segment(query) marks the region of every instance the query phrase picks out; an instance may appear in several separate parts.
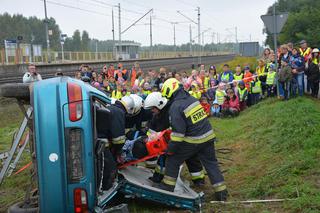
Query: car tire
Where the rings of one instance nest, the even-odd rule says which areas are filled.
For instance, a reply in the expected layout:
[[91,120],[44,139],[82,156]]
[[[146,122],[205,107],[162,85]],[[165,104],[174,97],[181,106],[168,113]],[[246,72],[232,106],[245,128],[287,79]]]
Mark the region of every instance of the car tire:
[[1,85],[0,86],[0,96],[8,98],[15,98],[25,100],[29,100],[30,98],[30,92],[29,88],[30,84],[22,83],[9,83]]

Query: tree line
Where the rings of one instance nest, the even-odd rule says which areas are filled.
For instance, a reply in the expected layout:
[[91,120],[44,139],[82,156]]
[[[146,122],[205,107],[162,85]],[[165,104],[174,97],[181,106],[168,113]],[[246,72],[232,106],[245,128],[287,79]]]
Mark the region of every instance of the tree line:
[[[15,39],[19,36],[23,37],[21,43],[36,44],[41,44],[43,49],[46,49],[45,19],[40,19],[34,16],[32,17],[25,17],[20,14],[11,15],[7,13],[5,13],[0,15],[0,47],[4,47],[4,40],[9,39]],[[90,37],[88,32],[86,31],[75,30],[72,36],[68,35],[64,42],[64,51],[81,51],[88,52],[86,51],[95,52],[97,47],[98,52],[112,52],[114,44],[113,40],[98,40]],[[57,51],[61,51],[60,37],[61,29],[53,17],[48,19],[48,29],[52,31],[52,35],[49,35],[50,45],[51,50]],[[175,46],[171,45],[159,44],[153,45],[153,51],[190,51],[190,43]],[[202,51],[229,51],[234,49],[234,43],[223,43],[215,44],[210,44],[202,45]],[[200,47],[198,44],[192,44],[192,51],[199,51]],[[151,47],[143,46],[139,50],[145,51],[149,51]],[[126,42],[133,42],[131,41],[123,41]]]
[[[32,17],[25,17],[20,14],[16,14],[12,15],[5,13],[0,15],[0,46],[3,47],[4,45],[4,40],[9,39],[17,39],[18,36],[23,36],[21,43],[38,44],[42,45],[43,48],[46,49],[46,42],[45,23],[45,19],[40,19],[34,16]],[[90,38],[89,33],[85,30],[81,32],[79,30],[75,30],[72,36],[68,35],[67,39],[65,37],[64,48],[65,51],[96,51],[96,42],[98,47],[98,51],[104,52],[108,51],[108,52],[112,51],[113,47],[113,40],[99,40]],[[48,29],[52,31],[52,35],[49,35],[50,47],[52,50],[59,51],[61,50],[60,38],[61,30],[53,17],[48,19]]]
[[[289,16],[287,21],[284,26],[278,38],[278,43],[282,44],[285,43],[291,42],[297,45],[302,40],[306,40],[310,46],[315,47],[320,47],[320,9],[320,0],[278,0],[275,4],[276,9],[276,13],[283,12],[288,12]],[[268,31],[267,34],[266,44],[273,48],[273,37]],[[273,14],[273,5],[268,8],[267,12],[268,16]]]

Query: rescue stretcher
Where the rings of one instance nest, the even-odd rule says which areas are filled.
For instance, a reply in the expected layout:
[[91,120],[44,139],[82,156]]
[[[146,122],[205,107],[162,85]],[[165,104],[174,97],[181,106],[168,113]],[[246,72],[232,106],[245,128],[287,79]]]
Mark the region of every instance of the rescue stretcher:
[[153,172],[149,169],[141,166],[134,166],[149,159],[160,155],[165,154],[168,146],[168,142],[170,139],[171,130],[165,130],[160,132],[157,137],[150,141],[146,142],[146,147],[148,151],[148,156],[143,158],[124,163],[118,167],[120,176],[119,181],[120,179],[121,187],[118,189],[124,194],[143,199],[165,204],[169,206],[173,206],[179,208],[187,209],[193,211],[199,210],[203,196],[203,193],[198,193],[193,190],[185,183],[181,179],[179,174],[174,192],[167,191],[154,187],[154,183],[148,178],[153,176]]

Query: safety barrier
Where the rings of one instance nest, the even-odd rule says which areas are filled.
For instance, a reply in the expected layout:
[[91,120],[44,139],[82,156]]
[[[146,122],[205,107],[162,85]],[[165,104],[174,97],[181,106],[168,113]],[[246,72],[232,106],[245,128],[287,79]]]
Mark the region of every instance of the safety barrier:
[[[33,56],[27,55],[23,50],[19,48],[15,50],[15,55],[6,57],[4,49],[0,49],[0,64],[2,65],[23,64],[27,64],[31,62],[38,64],[45,64],[49,62],[52,63],[66,63],[81,62],[110,61],[114,59],[114,54],[111,52],[72,52],[68,51],[62,52],[50,51],[50,57],[48,57],[47,52],[43,51],[41,56]],[[212,56],[216,55],[227,54],[226,52],[192,52],[192,54],[188,51],[176,51],[178,52],[170,51],[152,51],[154,52],[146,51],[140,51],[139,54],[139,59],[146,59],[169,58],[175,58],[193,56]]]

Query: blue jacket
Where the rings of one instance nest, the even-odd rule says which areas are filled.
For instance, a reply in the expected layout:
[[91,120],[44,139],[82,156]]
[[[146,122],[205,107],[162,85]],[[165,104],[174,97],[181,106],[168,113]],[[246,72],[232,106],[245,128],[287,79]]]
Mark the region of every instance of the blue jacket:
[[290,64],[293,69],[297,69],[298,72],[302,72],[303,71],[305,67],[304,58],[299,55],[291,55],[290,58]]
[[219,82],[225,81],[230,82],[231,82],[235,79],[234,78],[232,71],[229,70],[229,71],[221,73],[219,77]]

